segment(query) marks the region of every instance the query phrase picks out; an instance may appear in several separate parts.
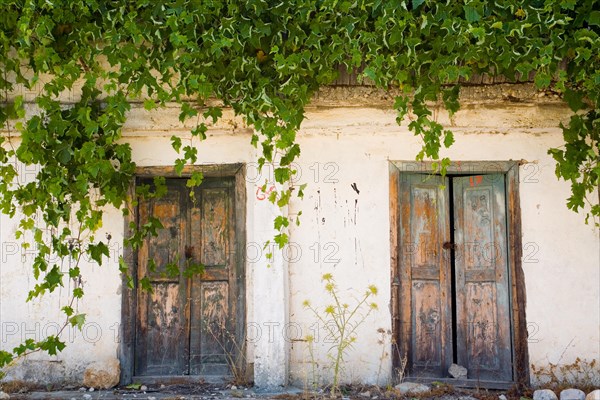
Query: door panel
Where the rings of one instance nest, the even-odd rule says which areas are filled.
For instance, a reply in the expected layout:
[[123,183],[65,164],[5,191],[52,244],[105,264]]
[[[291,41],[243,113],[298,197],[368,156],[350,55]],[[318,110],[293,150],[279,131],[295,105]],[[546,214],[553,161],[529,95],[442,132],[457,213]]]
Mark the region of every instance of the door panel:
[[449,240],[447,180],[437,176],[415,175],[404,175],[400,182],[400,236],[402,245],[400,250],[401,276],[400,312],[401,316],[400,327],[402,337],[401,356],[407,356],[409,373],[413,376],[438,377],[443,375],[452,362],[451,317],[451,303],[449,287],[450,269],[449,259],[442,254],[440,244]]
[[227,257],[229,250],[229,237],[228,224],[231,220],[229,214],[232,207],[229,203],[231,197],[226,188],[210,188],[201,191],[201,203],[202,217],[200,224],[201,240],[200,240],[202,252],[201,257],[201,261],[205,266],[216,267],[218,266],[227,267]]
[[145,224],[150,216],[159,218],[164,227],[155,238],[146,239],[141,247],[138,257],[138,282],[147,277],[151,291],[138,290],[138,302],[135,368],[136,375],[181,375],[187,373],[188,341],[187,336],[189,329],[186,316],[187,282],[180,273],[175,275],[169,273],[168,265],[173,264],[181,270],[183,266],[183,260],[180,255],[184,253],[184,246],[187,240],[187,211],[184,186],[168,181],[168,193],[163,198],[142,202],[139,207],[139,222]]
[[196,191],[196,198],[199,199],[197,209],[201,212],[192,214],[192,242],[199,251],[194,254],[206,268],[201,280],[194,280],[192,287],[192,328],[190,340],[191,352],[190,373],[196,375],[223,375],[228,373],[227,357],[237,352],[233,342],[238,338],[235,330],[237,293],[237,281],[234,254],[231,250],[235,242],[233,191],[233,180],[224,180],[216,182],[208,182]]
[[512,381],[512,358],[510,324],[510,309],[508,287],[508,278],[505,183],[503,174],[488,175],[453,178],[455,241],[457,250],[455,259],[457,308],[457,363],[468,368],[468,378],[476,379]]
[[230,314],[228,296],[228,282],[199,282],[194,287],[194,297],[200,300],[195,304],[195,321],[201,322],[193,326],[191,340],[193,352],[191,356],[191,373],[195,375],[224,375],[228,373],[227,352],[232,351],[231,342],[232,328],[229,320]]
[[[227,355],[235,356],[236,347],[232,343],[243,335],[236,331],[237,309],[239,291],[236,254],[232,250],[235,240],[235,212],[233,179],[206,179],[200,187],[194,189],[194,196],[190,197],[185,179],[166,179],[168,193],[160,199],[141,201],[138,209],[139,223],[144,224],[150,216],[159,218],[164,227],[156,237],[147,238],[138,253],[138,288],[142,279],[147,277],[153,292],[138,289],[135,358],[135,375],[141,376],[174,375],[229,375]],[[186,273],[187,268],[203,264],[206,272],[200,274]],[[178,273],[173,273],[173,264],[179,268]]]

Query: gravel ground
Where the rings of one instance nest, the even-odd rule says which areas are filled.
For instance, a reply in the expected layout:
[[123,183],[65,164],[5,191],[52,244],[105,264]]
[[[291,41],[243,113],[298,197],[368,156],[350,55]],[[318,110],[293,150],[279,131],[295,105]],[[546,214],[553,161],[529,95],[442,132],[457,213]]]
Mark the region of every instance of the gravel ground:
[[[127,400],[131,399],[142,400],[217,400],[254,399],[305,400],[331,399],[326,392],[307,392],[299,388],[289,387],[277,392],[264,392],[252,387],[225,387],[212,384],[189,385],[149,386],[138,390],[123,388],[89,391],[84,388],[71,390],[43,391],[31,391],[24,393],[10,393],[10,399],[36,400],[48,399],[87,400],[101,399],[112,400]],[[349,386],[342,388],[342,400],[385,400],[389,399],[398,400],[499,400],[499,396],[504,394],[506,400],[520,399],[520,394],[508,394],[502,391],[475,390],[459,389],[448,386],[441,388],[435,388],[429,393],[421,395],[401,395],[396,391],[378,387],[364,387]]]

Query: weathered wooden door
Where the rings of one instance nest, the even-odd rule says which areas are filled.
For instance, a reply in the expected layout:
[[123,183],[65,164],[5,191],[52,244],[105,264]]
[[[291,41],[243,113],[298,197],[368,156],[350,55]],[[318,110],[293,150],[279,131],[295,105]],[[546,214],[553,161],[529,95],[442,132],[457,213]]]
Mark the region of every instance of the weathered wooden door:
[[457,363],[468,368],[470,378],[475,379],[499,381],[512,381],[512,357],[508,276],[505,182],[503,175],[496,174],[452,178],[454,197],[454,238],[456,246],[455,259],[456,282],[456,333]]
[[[235,247],[236,240],[234,196],[234,179],[206,179],[195,191],[194,200],[190,196],[185,179],[166,179],[167,193],[164,197],[140,202],[138,210],[138,223],[144,225],[150,216],[158,218],[165,228],[158,231],[158,236],[146,239],[138,252],[137,283],[137,310],[135,334],[134,375],[139,376],[223,375],[230,373],[226,357],[236,358],[235,350],[242,347],[239,342],[241,334],[237,321],[241,312],[241,271],[237,267]],[[191,274],[198,265],[204,265],[205,271],[201,274]],[[150,287],[150,291],[142,290],[143,285]],[[140,179],[139,184],[150,183]]]
[[448,216],[448,197],[447,178],[425,175],[409,174],[401,176],[400,189],[401,220],[400,279],[401,288],[400,303],[401,322],[400,329],[402,355],[407,357],[410,371],[425,377],[441,377],[452,362],[452,315],[450,283],[451,279],[450,260],[445,257],[440,244],[450,240],[450,228]]
[[422,174],[401,174],[399,186],[400,213],[399,217],[400,243],[399,258],[400,310],[399,340],[401,357],[406,356],[409,376],[439,378],[448,377],[448,368],[453,362],[468,368],[468,379],[503,381],[512,381],[512,355],[508,277],[505,182],[502,174],[439,177]]

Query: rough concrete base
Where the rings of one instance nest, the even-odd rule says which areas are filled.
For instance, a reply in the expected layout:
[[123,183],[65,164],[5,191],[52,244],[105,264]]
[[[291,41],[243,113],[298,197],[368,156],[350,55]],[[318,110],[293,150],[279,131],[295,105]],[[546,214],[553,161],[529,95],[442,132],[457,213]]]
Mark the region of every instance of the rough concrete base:
[[64,362],[60,361],[36,360],[24,360],[13,367],[9,368],[3,381],[8,382],[12,381],[25,382],[33,387],[37,386],[46,387],[62,387],[70,385],[81,385],[83,373],[85,365],[70,365],[66,366]]

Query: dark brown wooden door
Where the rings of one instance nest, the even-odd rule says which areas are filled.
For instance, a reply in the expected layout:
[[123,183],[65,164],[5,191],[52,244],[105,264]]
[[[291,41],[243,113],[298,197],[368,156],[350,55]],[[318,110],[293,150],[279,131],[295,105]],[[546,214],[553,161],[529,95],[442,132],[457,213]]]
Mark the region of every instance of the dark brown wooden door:
[[508,284],[508,273],[505,184],[504,176],[499,174],[484,175],[453,178],[455,242],[457,249],[455,259],[456,273],[457,363],[468,368],[468,377],[474,379],[501,381],[512,381],[512,354],[510,324],[510,306]]
[[409,376],[439,378],[449,377],[448,368],[453,362],[468,368],[468,379],[502,381],[512,381],[512,346],[510,322],[510,301],[508,287],[508,275],[505,182],[502,174],[442,177],[417,174],[401,174],[399,188],[399,228],[400,232],[399,271],[400,294],[399,298],[400,324],[399,333],[400,357],[406,357]]
[[[137,376],[229,375],[227,356],[236,359],[235,350],[241,347],[239,339],[242,335],[236,322],[243,311],[239,309],[241,273],[238,269],[233,246],[236,242],[235,233],[234,179],[206,179],[194,192],[195,196],[191,198],[185,179],[166,179],[168,192],[164,197],[140,202],[138,216],[140,224],[145,224],[150,216],[158,218],[164,226],[157,236],[145,240],[138,253],[136,334],[134,370]],[[190,274],[197,265],[203,265],[206,271],[201,274]],[[153,290],[147,291],[139,289],[144,283]]]

